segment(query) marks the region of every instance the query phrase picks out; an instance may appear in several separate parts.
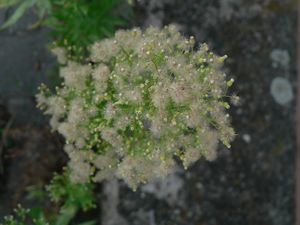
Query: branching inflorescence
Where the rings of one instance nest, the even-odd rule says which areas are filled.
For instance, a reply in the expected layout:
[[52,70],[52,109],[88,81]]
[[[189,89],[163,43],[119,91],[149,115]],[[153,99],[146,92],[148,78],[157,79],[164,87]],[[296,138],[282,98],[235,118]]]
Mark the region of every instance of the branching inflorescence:
[[193,36],[186,40],[172,25],[161,30],[152,26],[143,32],[138,29],[117,32],[114,38],[103,40],[94,44],[91,48],[90,63],[85,65],[65,61],[61,51],[55,50],[61,63],[65,64],[60,71],[60,75],[64,80],[62,86],[57,88],[54,96],[45,86],[41,86],[40,92],[37,96],[39,107],[45,110],[46,114],[51,115],[50,125],[67,139],[65,150],[70,158],[69,166],[71,170],[71,177],[74,182],[87,182],[91,180],[99,182],[115,174],[124,179],[129,186],[135,189],[138,185],[156,177],[166,176],[175,166],[174,157],[181,159],[185,169],[201,157],[211,160],[215,158],[218,141],[223,142],[228,148],[234,136],[234,132],[230,125],[230,119],[225,110],[229,107],[226,96],[227,88],[232,85],[232,80],[226,81],[226,77],[222,70],[223,61],[226,57],[218,57],[210,51],[205,43],[196,52]]

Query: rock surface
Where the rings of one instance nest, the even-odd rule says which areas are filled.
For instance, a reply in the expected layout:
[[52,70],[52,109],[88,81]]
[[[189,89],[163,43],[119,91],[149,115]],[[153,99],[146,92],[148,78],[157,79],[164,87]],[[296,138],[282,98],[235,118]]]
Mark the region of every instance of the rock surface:
[[[198,42],[207,42],[217,54],[229,56],[224,69],[236,81],[233,90],[241,99],[240,104],[231,108],[230,112],[237,135],[231,150],[225,150],[220,146],[218,157],[213,163],[202,160],[186,171],[177,172],[168,184],[156,181],[133,192],[122,182],[118,183],[118,190],[107,195],[114,199],[113,210],[125,224],[138,225],[142,224],[149,225],[229,225],[253,224],[288,225],[293,224],[294,196],[294,156],[295,152],[294,117],[295,101],[291,98],[289,104],[281,105],[275,102],[269,89],[275,77],[283,77],[290,82],[293,94],[295,92],[296,68],[295,62],[296,48],[296,1],[284,0],[247,1],[241,0],[138,0],[134,7],[136,17],[133,26],[146,27],[150,25],[161,26],[173,23],[177,24],[185,35],[193,35]],[[46,121],[34,108],[33,96],[40,81],[49,82],[46,71],[53,67],[53,60],[45,46],[49,40],[48,31],[43,29],[31,31],[24,30],[24,26],[33,19],[29,13],[25,20],[10,30],[0,33],[0,95],[20,123],[37,123],[42,124]],[[165,189],[176,190],[169,195],[161,191],[162,186]],[[117,192],[120,200],[115,200]],[[4,205],[0,197],[0,206]],[[0,13],[0,20],[5,16]],[[102,220],[103,225],[108,224]]]

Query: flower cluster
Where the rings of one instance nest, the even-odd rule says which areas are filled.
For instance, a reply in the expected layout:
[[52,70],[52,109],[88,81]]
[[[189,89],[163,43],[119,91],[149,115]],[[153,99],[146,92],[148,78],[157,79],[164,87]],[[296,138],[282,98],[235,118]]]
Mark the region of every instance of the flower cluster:
[[[211,160],[215,158],[217,145],[221,140],[228,148],[234,136],[234,132],[230,125],[230,119],[225,110],[230,106],[227,102],[226,92],[228,88],[232,84],[232,80],[226,81],[226,76],[221,70],[225,57],[219,57],[211,52],[206,44],[202,44],[199,49],[195,51],[195,41],[193,37],[186,39],[178,32],[174,26],[168,26],[161,30],[152,26],[143,32],[138,29],[117,32],[113,38],[103,40],[94,44],[90,49],[91,53],[88,64],[84,65],[69,61],[60,69],[60,75],[64,80],[62,86],[57,88],[54,95],[43,85],[37,97],[40,108],[45,110],[46,114],[51,115],[51,126],[66,138],[65,151],[69,154],[72,180],[76,182],[86,182],[91,179],[97,182],[110,177],[115,174],[125,180],[131,188],[136,188],[139,183],[143,183],[153,178],[168,175],[175,165],[175,158],[181,159],[185,169],[201,157]],[[56,50],[60,58],[60,62],[66,62],[60,52]]]

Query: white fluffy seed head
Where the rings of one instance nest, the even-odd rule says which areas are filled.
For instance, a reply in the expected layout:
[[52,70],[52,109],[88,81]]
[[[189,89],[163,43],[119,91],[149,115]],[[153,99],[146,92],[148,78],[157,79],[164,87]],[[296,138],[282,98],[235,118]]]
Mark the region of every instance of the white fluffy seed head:
[[195,38],[187,39],[180,35],[176,26],[168,26],[162,29],[151,27],[143,32],[139,29],[118,31],[113,38],[100,41],[91,46],[90,64],[84,65],[70,61],[60,69],[60,75],[64,80],[64,84],[56,89],[56,95],[52,95],[45,87],[41,87],[41,93],[37,95],[39,106],[45,110],[46,114],[52,116],[50,121],[52,128],[60,133],[66,138],[67,144],[64,150],[69,154],[72,180],[76,182],[86,182],[90,180],[97,182],[108,178],[114,174],[122,178],[134,189],[140,184],[156,177],[166,176],[175,167],[174,156],[180,157],[185,167],[190,166],[202,156],[211,161],[217,156],[216,150],[220,140],[228,147],[234,136],[226,110],[229,106],[223,99],[227,96],[225,92],[232,82],[226,83],[226,78],[221,70],[224,57],[219,57],[210,52],[206,44],[201,45],[198,50],[194,50]]

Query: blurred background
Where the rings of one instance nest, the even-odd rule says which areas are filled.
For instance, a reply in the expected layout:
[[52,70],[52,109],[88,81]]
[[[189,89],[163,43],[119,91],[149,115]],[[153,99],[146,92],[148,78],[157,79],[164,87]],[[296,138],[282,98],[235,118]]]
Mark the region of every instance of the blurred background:
[[[147,27],[151,25],[161,27],[168,24],[176,24],[185,36],[193,35],[198,43],[206,42],[216,54],[229,56],[224,68],[228,76],[236,80],[231,92],[241,97],[239,104],[230,108],[232,123],[237,135],[230,150],[219,147],[218,158],[212,162],[201,160],[186,171],[180,167],[164,180],[158,180],[142,186],[134,193],[121,181],[115,180],[97,186],[94,191],[97,207],[86,213],[80,212],[72,220],[70,224],[75,224],[83,218],[92,218],[97,224],[108,225],[271,225],[294,225],[295,145],[295,120],[296,56],[297,0],[139,0],[113,8],[124,19],[124,23],[116,24],[116,28]],[[36,107],[35,95],[41,82],[53,87],[58,84],[56,59],[50,54],[49,45],[55,40],[59,44],[60,36],[53,33],[53,28],[45,25],[30,26],[40,19],[36,8],[29,8],[18,21],[0,32],[0,218],[0,222],[21,202],[23,206],[31,207],[41,204],[38,190],[48,184],[55,172],[60,172],[68,160],[62,150],[64,139],[49,129],[48,120]],[[0,8],[0,24],[4,24],[14,13],[17,6]],[[79,28],[79,36],[88,36],[84,32]],[[100,34],[95,38],[103,38]],[[83,21],[83,26],[89,25]]]

